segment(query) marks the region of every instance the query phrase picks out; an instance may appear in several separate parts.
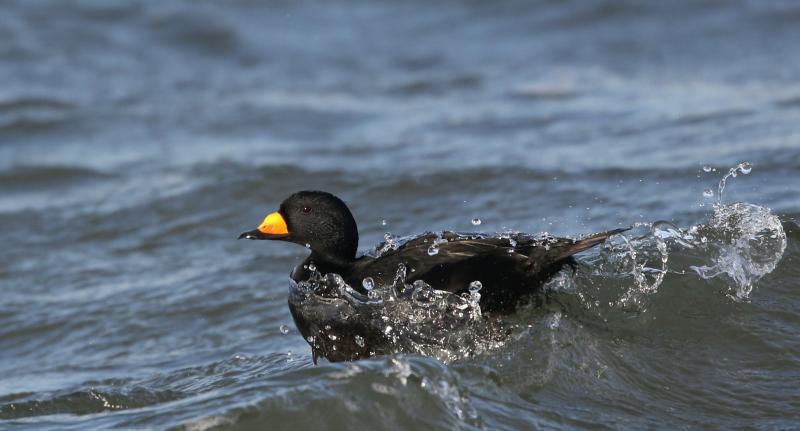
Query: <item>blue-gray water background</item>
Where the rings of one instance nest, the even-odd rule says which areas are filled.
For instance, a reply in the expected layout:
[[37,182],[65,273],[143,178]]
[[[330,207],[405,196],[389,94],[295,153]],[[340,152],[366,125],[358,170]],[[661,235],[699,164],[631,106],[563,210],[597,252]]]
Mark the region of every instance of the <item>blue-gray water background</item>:
[[[800,428],[800,240],[794,222],[800,214],[800,7],[794,1],[666,2],[610,1],[272,2],[18,1],[0,6],[0,429],[307,429],[446,429]],[[571,307],[521,311],[511,342],[480,356],[449,362],[418,355],[399,355],[347,364],[312,364],[308,346],[293,327],[286,303],[289,271],[307,251],[287,244],[234,241],[239,232],[253,228],[291,192],[301,189],[326,189],[346,199],[358,220],[364,250],[382,240],[385,232],[407,235],[435,229],[472,230],[475,216],[486,233],[506,229],[569,235],[665,219],[683,228],[708,222],[719,178],[743,160],[752,163],[752,173],[729,180],[723,199],[767,207],[780,216],[789,239],[781,261],[742,299],[730,295],[731,279],[699,277],[678,255],[668,263],[674,272],[633,311],[618,306],[582,306],[583,296],[562,294]],[[622,278],[607,288],[625,293],[632,281]]]

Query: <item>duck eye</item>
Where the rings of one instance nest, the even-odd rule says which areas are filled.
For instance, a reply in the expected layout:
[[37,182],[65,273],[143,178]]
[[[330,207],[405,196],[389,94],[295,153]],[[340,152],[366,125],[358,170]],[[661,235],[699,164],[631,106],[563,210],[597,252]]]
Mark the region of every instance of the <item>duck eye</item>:
[[311,212],[311,208],[309,207],[303,207],[302,210],[303,213],[309,213]]

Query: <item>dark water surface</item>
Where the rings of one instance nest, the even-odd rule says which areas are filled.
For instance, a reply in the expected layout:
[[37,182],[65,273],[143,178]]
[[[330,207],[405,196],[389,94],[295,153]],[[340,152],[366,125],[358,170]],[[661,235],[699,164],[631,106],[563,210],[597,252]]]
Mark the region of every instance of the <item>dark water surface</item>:
[[[18,1],[0,5],[0,332],[0,429],[419,429],[674,429],[800,429],[800,85],[800,5],[790,1],[677,2],[575,1],[547,2],[260,2]],[[363,251],[383,240],[384,234],[405,235],[440,229],[580,234],[639,223],[633,232],[583,256],[574,281],[564,275],[552,284],[552,300],[542,308],[526,307],[508,320],[509,338],[471,355],[399,354],[352,363],[312,365],[310,349],[294,328],[286,305],[289,272],[306,251],[292,245],[234,240],[241,231],[252,229],[292,191],[323,188],[346,199],[360,225]],[[753,165],[728,178],[720,206],[718,183],[727,170],[745,161]]]

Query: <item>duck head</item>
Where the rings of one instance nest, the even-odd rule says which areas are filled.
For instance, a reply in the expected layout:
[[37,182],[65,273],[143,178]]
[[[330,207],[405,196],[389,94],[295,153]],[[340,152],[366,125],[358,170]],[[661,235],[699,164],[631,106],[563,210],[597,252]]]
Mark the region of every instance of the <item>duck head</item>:
[[269,240],[282,240],[309,247],[313,254],[332,262],[350,262],[355,259],[358,245],[358,233],[356,223],[349,209],[343,201],[330,193],[319,191],[300,191],[290,196],[282,202],[278,210],[267,215],[258,228],[241,234],[238,239]]

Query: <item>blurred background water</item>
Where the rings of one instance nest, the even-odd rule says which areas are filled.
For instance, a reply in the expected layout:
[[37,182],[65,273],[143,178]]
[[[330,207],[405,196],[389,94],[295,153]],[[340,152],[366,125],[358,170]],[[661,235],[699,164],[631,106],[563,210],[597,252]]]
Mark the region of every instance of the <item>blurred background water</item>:
[[[133,1],[8,1],[0,6],[0,330],[0,429],[248,429],[285,428],[356,429],[439,428],[480,429],[737,428],[792,429],[800,427],[800,238],[796,223],[800,208],[800,5],[791,1],[670,2],[600,1],[288,2]],[[446,362],[420,355],[398,355],[347,364],[312,364],[308,346],[293,327],[286,303],[289,272],[306,251],[289,245],[234,241],[296,189],[323,189],[341,196],[351,207],[360,226],[363,250],[381,241],[385,232],[406,235],[437,229],[474,230],[471,219],[479,216],[483,232],[512,230],[569,235],[664,219],[684,229],[710,222],[721,176],[742,161],[752,163],[752,173],[728,181],[723,202],[745,201],[779,215],[788,244],[774,271],[756,280],[749,295],[730,295],[733,277],[709,278],[690,270],[692,255],[676,253],[665,281],[633,310],[613,301],[601,307],[570,291],[561,293],[560,306],[519,311],[511,340],[501,347],[469,359]],[[578,285],[621,296],[637,285],[629,278],[595,277],[587,270]]]

